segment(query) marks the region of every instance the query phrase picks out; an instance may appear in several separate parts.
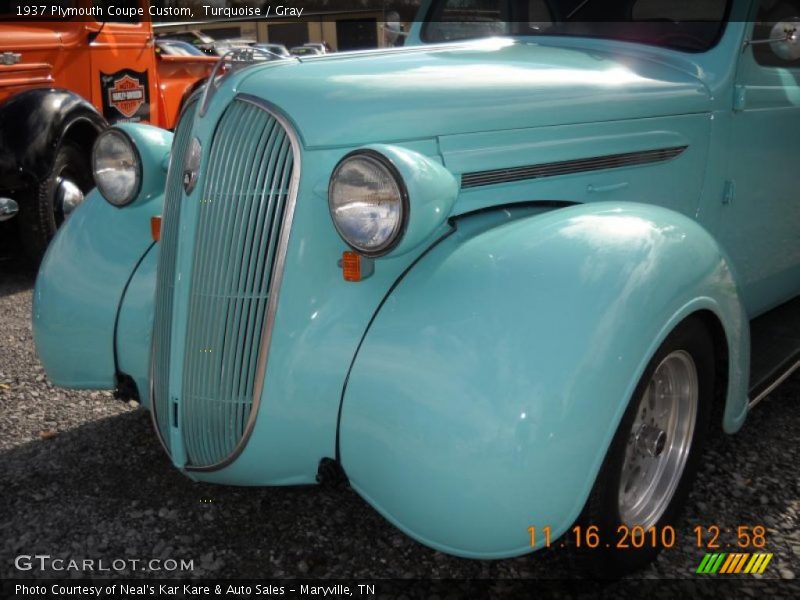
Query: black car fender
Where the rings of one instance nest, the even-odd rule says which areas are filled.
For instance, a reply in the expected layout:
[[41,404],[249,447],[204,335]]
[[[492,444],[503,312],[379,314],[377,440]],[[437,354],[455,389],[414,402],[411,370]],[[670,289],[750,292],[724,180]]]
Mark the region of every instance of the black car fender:
[[0,104],[0,130],[3,134],[0,138],[0,189],[13,189],[27,186],[44,179],[49,175],[60,143],[65,139],[72,139],[89,153],[97,136],[108,124],[91,103],[73,92],[64,89],[43,88],[25,91],[15,95]]

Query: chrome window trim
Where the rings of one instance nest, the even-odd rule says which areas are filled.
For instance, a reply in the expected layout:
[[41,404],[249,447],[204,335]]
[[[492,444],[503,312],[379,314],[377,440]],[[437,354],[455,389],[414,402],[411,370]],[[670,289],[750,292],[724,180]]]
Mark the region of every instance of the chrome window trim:
[[260,406],[260,400],[263,392],[269,353],[282,282],[288,246],[299,187],[301,168],[300,138],[292,124],[273,104],[250,94],[237,94],[232,102],[237,100],[249,103],[271,115],[284,129],[292,147],[293,163],[293,170],[289,185],[279,240],[276,247],[276,255],[272,273],[272,279],[255,374],[252,407],[242,436],[232,452],[224,459],[213,464],[200,466],[184,465],[185,471],[206,472],[219,470],[233,463],[242,453],[254,429]]

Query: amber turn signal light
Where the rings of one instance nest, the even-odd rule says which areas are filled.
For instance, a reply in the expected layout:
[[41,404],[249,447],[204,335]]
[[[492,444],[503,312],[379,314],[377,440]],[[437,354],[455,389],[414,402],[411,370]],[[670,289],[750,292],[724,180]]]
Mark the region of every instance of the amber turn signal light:
[[344,251],[340,263],[343,272],[343,276],[346,281],[354,282],[358,282],[370,276],[374,271],[374,261],[361,255],[356,252],[350,251]]
[[161,229],[161,215],[151,217],[150,222],[152,239],[157,242],[160,241]]

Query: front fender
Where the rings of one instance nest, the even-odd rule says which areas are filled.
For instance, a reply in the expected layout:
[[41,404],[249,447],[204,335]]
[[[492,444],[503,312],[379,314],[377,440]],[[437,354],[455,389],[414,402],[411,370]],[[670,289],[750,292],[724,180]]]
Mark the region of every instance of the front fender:
[[127,286],[140,261],[153,243],[150,228],[150,217],[161,213],[161,197],[154,197],[151,201],[121,209],[113,207],[94,189],[59,230],[48,248],[37,275],[33,304],[33,333],[36,350],[51,382],[62,387],[82,389],[114,389],[116,372],[114,338],[118,311]]
[[125,290],[116,323],[115,344],[118,371],[131,377],[135,383],[141,405],[150,410],[151,404],[149,381],[154,310],[156,275],[159,252],[158,244],[153,244],[139,263]]
[[394,524],[427,545],[453,554],[478,558],[498,558],[530,552],[528,526],[551,527],[554,538],[567,530],[579,515],[623,413],[646,364],[673,327],[690,314],[700,310],[713,312],[724,327],[730,359],[726,429],[735,431],[745,416],[749,342],[746,318],[738,298],[734,276],[720,247],[700,225],[677,213],[651,205],[600,203],[576,206],[532,216],[505,210],[461,219],[457,232],[435,247],[401,280],[378,312],[355,359],[343,398],[340,428],[340,460],[354,488]]
[[82,125],[97,134],[108,126],[106,121],[89,102],[71,91],[44,88],[26,91],[13,96],[0,105],[0,130],[3,134],[0,138],[0,187],[10,188],[24,185],[32,180],[41,181],[48,176],[53,165],[59,141],[74,127]]
[[[125,124],[121,126],[136,144],[143,174],[138,197],[125,207],[111,206],[95,189],[59,230],[48,248],[37,275],[33,306],[33,333],[37,352],[48,376],[53,383],[63,387],[83,389],[110,389],[115,388],[119,357],[140,388],[143,379],[139,347],[148,344],[152,319],[152,290],[155,267],[155,255],[145,256],[152,244],[151,217],[161,214],[163,204],[164,168],[172,137],[171,133],[146,125]],[[129,286],[130,290],[125,306],[129,309],[119,320],[122,335],[129,333],[136,338],[122,340],[128,347],[115,354],[115,338],[120,308]]]

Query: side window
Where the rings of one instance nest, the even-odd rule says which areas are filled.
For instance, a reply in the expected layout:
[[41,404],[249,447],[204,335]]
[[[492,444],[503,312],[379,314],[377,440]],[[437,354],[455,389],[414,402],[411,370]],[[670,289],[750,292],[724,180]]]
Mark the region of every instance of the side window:
[[429,16],[429,21],[424,28],[422,38],[427,42],[443,42],[505,35],[509,33],[508,23],[509,19],[505,14],[507,4],[506,0],[443,0],[432,12]]
[[[781,23],[791,23],[797,26],[800,36],[800,0],[760,0],[759,7],[752,36],[753,40],[768,39],[784,35],[784,29],[776,24]],[[781,56],[780,50],[767,44],[752,45],[753,55],[757,63],[764,66],[800,68],[800,59],[787,56]]]

